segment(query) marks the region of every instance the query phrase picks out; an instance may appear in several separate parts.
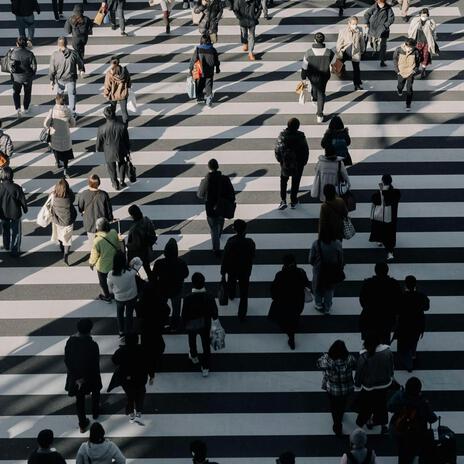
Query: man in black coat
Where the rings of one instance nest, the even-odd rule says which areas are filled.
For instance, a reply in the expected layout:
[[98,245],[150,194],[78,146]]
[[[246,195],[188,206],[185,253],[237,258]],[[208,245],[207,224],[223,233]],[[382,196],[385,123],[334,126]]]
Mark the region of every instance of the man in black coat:
[[127,171],[127,159],[130,154],[130,144],[127,126],[118,120],[112,107],[106,107],[103,113],[106,119],[105,125],[99,127],[97,133],[96,146],[95,150],[104,152],[108,171],[113,187],[116,190],[126,187],[125,178]]
[[16,48],[13,49],[11,53],[11,65],[10,67],[13,90],[13,100],[18,117],[21,117],[21,90],[24,89],[24,99],[23,103],[24,111],[23,115],[28,115],[31,98],[33,80],[37,70],[37,64],[35,56],[31,51],[27,49],[27,39],[24,37],[19,37],[16,42]]
[[238,312],[238,316],[241,321],[245,320],[247,312],[249,283],[256,249],[255,242],[250,238],[246,238],[246,222],[240,219],[234,220],[234,229],[237,234],[229,238],[224,249],[224,253],[221,268],[221,274],[223,277],[228,276],[227,280],[228,294],[229,299],[233,300],[235,297],[236,285],[238,280],[240,295],[240,300]]
[[[32,48],[32,40],[34,39],[35,25],[34,11],[40,14],[40,7],[37,0],[11,0],[11,11],[16,17],[16,21],[19,33],[19,36],[27,37],[27,46]],[[26,36],[26,29],[28,30],[28,34]]]
[[44,429],[39,432],[37,438],[38,448],[30,455],[28,459],[27,464],[66,464],[65,460],[59,452],[54,448],[52,448],[54,437],[53,431],[49,429]]
[[100,372],[100,356],[98,344],[94,341],[90,335],[93,325],[91,319],[80,319],[77,324],[77,334],[71,336],[66,343],[65,352],[65,363],[67,370],[66,384],[65,389],[71,397],[76,396],[76,409],[81,433],[85,432],[90,423],[85,413],[85,397],[90,394],[92,398],[92,414],[94,419],[97,419],[99,415],[100,391],[102,387]]
[[9,167],[4,167],[1,174],[2,178],[0,185],[0,219],[2,224],[3,234],[3,243],[4,249],[11,252],[12,256],[16,257],[20,255],[21,237],[21,217],[23,212],[27,213],[28,209],[26,199],[22,187],[13,182],[13,170]]
[[298,203],[297,197],[304,166],[307,164],[309,156],[309,147],[304,133],[298,130],[300,126],[300,121],[296,118],[291,118],[287,124],[287,128],[280,133],[275,146],[275,156],[281,167],[280,186],[280,190],[281,202],[278,209],[283,211],[287,206],[286,198],[287,194],[287,186],[289,178],[292,177],[291,186],[291,193],[290,197],[291,203],[291,208],[294,209]]
[[396,279],[388,276],[389,267],[386,263],[382,262],[375,265],[375,276],[364,280],[359,297],[360,303],[363,308],[360,317],[360,328],[363,341],[369,332],[378,334],[382,343],[388,345],[391,343],[391,335],[395,322],[397,307],[401,294],[401,289],[399,284]]
[[256,26],[259,22],[259,18],[262,12],[262,5],[261,0],[231,0],[231,8],[239,21],[240,26],[242,47],[243,51],[248,52],[248,57],[250,61],[255,61],[254,49],[255,41],[255,30]]

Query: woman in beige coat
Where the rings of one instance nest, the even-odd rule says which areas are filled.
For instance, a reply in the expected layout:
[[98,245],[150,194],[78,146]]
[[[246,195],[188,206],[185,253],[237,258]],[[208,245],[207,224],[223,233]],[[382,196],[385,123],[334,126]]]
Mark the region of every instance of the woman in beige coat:
[[319,198],[322,202],[326,200],[324,193],[324,186],[328,184],[334,185],[338,195],[341,195],[351,188],[347,170],[341,158],[336,156],[330,156],[320,155],[316,167],[314,180],[311,191],[311,197],[315,198]]
[[50,129],[50,134],[51,138],[50,142],[50,146],[54,154],[57,168],[63,167],[63,175],[65,178],[69,177],[67,169],[68,169],[68,161],[74,158],[72,147],[72,142],[70,128],[75,126],[75,119],[71,111],[65,104],[65,98],[63,94],[58,94],[55,98],[55,105],[48,113],[43,126]]
[[336,58],[344,62],[347,61],[351,61],[353,69],[353,82],[355,90],[362,90],[362,83],[360,71],[360,62],[366,46],[362,30],[358,25],[358,18],[354,16],[349,18],[347,26],[339,32],[338,39],[336,45]]

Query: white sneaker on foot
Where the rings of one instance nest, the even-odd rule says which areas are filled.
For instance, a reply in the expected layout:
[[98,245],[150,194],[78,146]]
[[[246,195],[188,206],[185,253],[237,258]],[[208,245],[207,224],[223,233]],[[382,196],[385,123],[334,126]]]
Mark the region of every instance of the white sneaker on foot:
[[190,352],[189,354],[189,358],[194,365],[195,363],[195,365],[199,363],[199,360],[197,356],[191,356]]
[[22,114],[26,116],[30,115],[31,111],[29,107],[28,109],[24,109],[22,113]]
[[319,123],[323,123],[324,119],[324,117],[322,116],[317,116],[317,122]]
[[203,368],[200,370],[202,371],[202,375],[204,378],[208,377],[209,373],[209,369]]
[[129,421],[130,423],[134,423],[135,421],[135,415],[133,412],[129,414]]
[[142,415],[142,414],[141,412],[137,412],[136,410],[135,416],[137,419],[141,419]]
[[278,210],[283,210],[287,208],[287,203],[283,201],[282,200],[278,207]]
[[393,253],[388,253],[387,256],[387,261],[393,260],[394,258],[394,257]]

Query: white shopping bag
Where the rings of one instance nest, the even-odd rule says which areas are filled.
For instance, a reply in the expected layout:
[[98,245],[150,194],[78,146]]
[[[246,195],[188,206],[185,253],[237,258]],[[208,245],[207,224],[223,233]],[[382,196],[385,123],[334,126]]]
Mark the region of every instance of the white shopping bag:
[[304,105],[306,101],[306,92],[307,94],[306,90],[303,90],[299,95],[299,104]]
[[129,90],[127,105],[128,112],[129,111],[136,114],[138,113],[137,108],[136,97],[134,92],[130,91]]
[[196,98],[196,87],[194,79],[190,75],[187,77],[186,84],[186,92],[189,98],[192,99]]

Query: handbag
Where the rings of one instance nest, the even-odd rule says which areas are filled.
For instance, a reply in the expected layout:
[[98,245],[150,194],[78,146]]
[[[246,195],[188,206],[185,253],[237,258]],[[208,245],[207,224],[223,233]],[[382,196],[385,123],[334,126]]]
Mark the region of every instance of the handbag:
[[4,169],[3,168],[8,166],[9,164],[9,158],[5,153],[1,152],[0,153],[0,169]]
[[12,56],[13,48],[11,48],[6,54],[5,56],[1,58],[0,63],[0,70],[5,73],[11,73],[12,71]]
[[196,98],[196,87],[195,82],[192,76],[189,75],[186,80],[186,92],[189,98],[192,99]]
[[299,99],[298,103],[302,105],[304,105],[306,101],[306,92],[304,89],[299,95]]
[[186,331],[189,332],[193,333],[194,332],[198,332],[204,329],[206,326],[204,317],[193,319],[192,319],[186,322],[185,327]]
[[331,66],[331,72],[339,77],[342,75],[345,69],[345,65],[344,65],[343,61],[338,58],[336,58],[336,59],[332,65]]
[[191,75],[194,80],[199,80],[203,75],[202,65],[201,61],[198,56],[198,47],[196,50],[197,58],[194,63],[194,64]]
[[49,127],[44,127],[41,131],[39,138],[40,142],[47,143],[45,144],[50,144],[51,140],[51,130],[53,127],[53,109],[52,107],[51,118],[51,119]]
[[386,206],[384,202],[384,198],[381,190],[380,193],[381,205],[372,205],[371,214],[371,219],[379,222],[388,223],[392,223],[392,210],[391,206]]
[[97,12],[95,17],[94,20],[94,24],[101,26],[103,23],[105,19],[105,17],[107,13],[107,8],[105,3],[102,3],[102,4]]
[[356,231],[349,217],[347,217],[343,219],[343,233],[344,239],[348,240],[352,238],[356,233]]
[[307,83],[303,81],[299,81],[296,87],[295,92],[299,95],[304,92],[307,88]]
[[51,223],[52,217],[52,204],[53,196],[54,195],[50,194],[45,203],[41,208],[37,216],[36,222],[39,227],[46,227]]
[[222,277],[219,288],[218,293],[218,299],[219,305],[224,306],[228,305],[228,299],[227,284],[225,278],[226,277]]
[[131,183],[135,183],[137,181],[136,168],[132,163],[130,155],[128,155],[127,158],[127,162],[128,176]]
[[210,33],[210,35],[211,43],[214,44],[218,42],[218,37],[217,33]]
[[129,90],[127,102],[127,109],[131,112],[137,114],[138,112],[137,107],[136,96],[134,92],[130,90]]
[[356,210],[356,200],[354,195],[351,190],[347,190],[346,193],[342,194],[341,197],[344,201],[348,211],[349,212]]
[[205,14],[204,11],[203,11],[199,13],[195,13],[194,9],[192,9],[192,23],[195,25],[199,25]]
[[225,348],[225,331],[220,323],[219,319],[217,319],[212,321],[210,333],[210,342],[212,347],[214,351],[217,351]]
[[309,303],[313,301],[313,296],[311,291],[312,290],[306,287],[304,289],[304,301],[305,303]]

